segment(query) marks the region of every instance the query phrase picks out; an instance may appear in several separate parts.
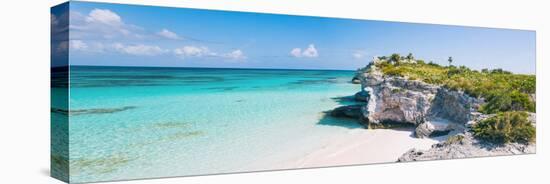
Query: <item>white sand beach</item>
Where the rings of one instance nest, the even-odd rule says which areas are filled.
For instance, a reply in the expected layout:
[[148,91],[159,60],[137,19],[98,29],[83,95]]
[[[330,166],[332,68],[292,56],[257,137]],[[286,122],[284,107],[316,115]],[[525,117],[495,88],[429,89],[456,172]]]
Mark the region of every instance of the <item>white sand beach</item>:
[[382,163],[389,163],[397,161],[398,157],[413,148],[420,149],[429,149],[432,145],[437,143],[442,140],[446,140],[447,136],[438,137],[433,139],[431,138],[415,138],[413,135],[413,130],[371,129],[359,129],[349,129],[344,132],[319,140],[324,142],[321,146],[315,149],[307,151],[299,148],[287,150],[287,152],[275,155],[269,158],[265,158],[240,169],[247,170],[267,170],[290,169],[337,166]]
[[[301,158],[290,160],[283,164],[291,168],[320,167],[343,165],[351,165],[375,163],[395,162],[397,158],[407,151],[412,148],[423,149],[427,149],[439,141],[437,139],[428,139],[430,138],[421,139],[413,137],[411,130],[399,130],[379,129],[375,130],[357,129],[351,129],[348,134],[336,136],[321,149],[310,153]],[[447,137],[438,137],[439,140]]]

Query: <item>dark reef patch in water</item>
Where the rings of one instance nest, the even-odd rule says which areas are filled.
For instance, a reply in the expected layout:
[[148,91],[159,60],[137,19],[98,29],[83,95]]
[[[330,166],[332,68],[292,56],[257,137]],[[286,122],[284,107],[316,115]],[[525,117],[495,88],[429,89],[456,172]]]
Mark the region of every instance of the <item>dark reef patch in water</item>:
[[137,108],[136,106],[124,106],[126,107],[116,108],[104,108],[84,109],[70,110],[68,111],[64,109],[52,108],[51,107],[51,112],[65,114],[72,115],[70,116],[89,114],[109,114],[124,111],[132,109]]
[[340,83],[340,82],[334,79],[325,79],[321,80],[301,80],[290,82],[289,85],[314,85],[327,84],[331,84]]
[[163,86],[167,84],[164,84],[155,82],[140,80],[127,81],[121,80],[122,81],[108,80],[98,80],[94,81],[90,81],[82,82],[83,81],[77,82],[71,82],[71,88],[80,88],[101,87],[116,87],[135,86]]
[[205,84],[223,82],[229,80],[223,77],[207,76],[185,76],[153,75],[102,75],[98,76],[94,75],[86,76],[71,76],[71,88],[78,87],[113,87],[136,86],[173,86],[195,84]]
[[109,79],[126,80],[145,79],[172,79],[176,78],[176,77],[169,75],[125,75],[118,74],[114,75],[93,75],[81,76],[77,76],[77,78],[82,79],[90,78],[91,79]]
[[130,161],[135,160],[135,158],[131,158],[127,155],[123,154],[114,154],[109,156],[94,158],[81,158],[75,159],[70,161],[70,169],[71,175],[90,174],[88,173],[99,174],[103,174],[112,172],[123,166],[127,165]]
[[227,87],[215,87],[203,88],[209,90],[214,90],[227,91],[231,91],[236,89],[239,87],[234,86],[231,86]]
[[336,102],[340,104],[341,105],[353,105],[358,104],[363,105],[367,103],[365,102],[357,102],[357,99],[356,101],[355,96],[342,96],[340,97],[332,97],[331,99]]
[[187,138],[196,136],[200,136],[204,134],[204,132],[202,131],[194,131],[190,132],[181,132],[175,133],[171,135],[167,136],[160,140],[161,141],[172,141]]
[[189,76],[187,77],[179,77],[176,79],[181,80],[182,80],[186,82],[221,82],[225,81],[224,77],[220,77],[204,76]]
[[163,122],[161,123],[157,123],[153,124],[153,127],[158,128],[184,128],[189,127],[189,123],[185,122]]
[[191,127],[192,125],[191,123],[182,121],[169,121],[165,122],[158,122],[140,126],[136,127],[129,128],[126,133],[132,133],[130,134],[146,131],[146,133],[156,134],[156,131],[169,130],[178,130],[187,129]]
[[68,115],[69,113],[70,112],[66,109],[64,109],[52,107],[51,110],[52,113],[60,114],[64,115]]

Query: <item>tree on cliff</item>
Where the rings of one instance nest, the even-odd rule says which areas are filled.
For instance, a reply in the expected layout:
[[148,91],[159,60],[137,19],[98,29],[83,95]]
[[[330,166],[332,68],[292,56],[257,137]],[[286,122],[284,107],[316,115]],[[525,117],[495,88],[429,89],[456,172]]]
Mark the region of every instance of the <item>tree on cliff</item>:
[[451,57],[448,58],[449,66],[452,66],[453,58]]
[[406,57],[406,59],[410,61],[415,59],[414,58],[414,57],[412,53],[409,53]]
[[379,56],[378,59],[384,61],[388,60],[387,59],[387,56]]
[[399,54],[395,53],[391,55],[389,61],[394,64],[398,64],[401,60],[401,56]]

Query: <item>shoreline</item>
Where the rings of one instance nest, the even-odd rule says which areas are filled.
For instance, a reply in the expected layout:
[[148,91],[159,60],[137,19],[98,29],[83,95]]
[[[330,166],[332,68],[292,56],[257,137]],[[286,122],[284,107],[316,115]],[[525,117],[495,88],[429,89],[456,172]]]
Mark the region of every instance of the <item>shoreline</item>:
[[446,136],[438,137],[435,139],[420,139],[413,136],[411,130],[372,129],[354,129],[343,135],[338,135],[333,138],[320,149],[309,153],[300,158],[292,159],[282,164],[288,167],[300,168],[315,167],[323,167],[349,165],[368,164],[396,162],[399,156],[411,149],[428,149],[434,144],[446,139]]
[[[304,152],[299,149],[290,149],[289,152],[279,153],[272,157],[277,158],[285,154],[284,159],[275,160],[271,158],[265,158],[240,169],[247,170],[272,170],[297,169],[317,167],[328,167],[354,165],[386,163],[396,162],[401,155],[412,149],[428,149],[433,145],[446,140],[448,136],[444,136],[432,138],[418,138],[414,137],[413,129],[349,129],[342,133],[319,141],[324,141],[318,148]],[[296,150],[297,153],[288,153]]]

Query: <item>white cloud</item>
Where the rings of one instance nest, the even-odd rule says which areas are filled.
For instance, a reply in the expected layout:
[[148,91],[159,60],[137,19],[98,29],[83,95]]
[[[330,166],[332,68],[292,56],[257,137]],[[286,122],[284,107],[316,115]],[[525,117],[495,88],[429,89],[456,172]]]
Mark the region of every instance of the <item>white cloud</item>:
[[80,13],[76,11],[70,11],[70,19],[71,39],[81,39],[85,40],[92,39],[115,39],[123,37],[130,38],[135,38],[140,39],[144,37],[140,32],[143,32],[143,28],[130,24],[126,24],[123,20],[121,16],[114,12],[110,10],[106,9],[94,9],[86,15]]
[[130,45],[121,43],[106,43],[95,41],[88,41],[88,42],[81,40],[72,40],[68,41],[61,42],[58,46],[58,51],[65,51],[69,49],[73,52],[97,53],[112,52],[123,54],[139,56],[155,56],[167,53],[167,50],[161,48],[161,47],[153,45],[137,44]]
[[166,52],[165,50],[157,46],[151,45],[138,44],[136,45],[126,45],[119,43],[115,43],[114,45],[113,43],[113,48],[117,51],[121,53],[132,55],[143,56],[154,56],[162,54]]
[[202,57],[215,57],[228,59],[235,60],[246,59],[246,56],[245,56],[243,51],[239,49],[235,50],[232,51],[227,53],[221,54],[211,51],[208,47],[200,46],[185,46],[183,47],[174,49],[173,51],[174,55],[175,55],[182,59],[193,57],[199,58]]
[[69,42],[67,41],[62,41],[58,43],[56,47],[56,52],[59,53],[64,53],[68,52],[69,44]]
[[137,44],[126,44],[118,42],[112,43],[107,43],[96,41],[71,40],[69,41],[64,41],[59,43],[56,48],[58,52],[67,52],[70,48],[71,52],[94,53],[103,53],[108,52],[115,53],[138,56],[156,56],[171,53],[182,59],[193,57],[199,58],[206,57],[213,57],[231,60],[241,60],[247,58],[242,50],[238,49],[227,53],[219,54],[210,50],[208,47],[202,46],[184,46],[180,48],[173,49],[172,51],[160,47],[155,45]]
[[70,50],[71,52],[75,52],[100,53],[104,52],[105,47],[102,43],[98,42],[86,42],[82,40],[70,40],[68,41],[61,41],[57,46],[57,52],[64,53],[62,52],[67,52]]
[[156,34],[165,38],[177,40],[181,39],[177,34],[166,29],[162,29],[161,31]]
[[302,49],[300,48],[295,48],[290,51],[290,55],[294,57],[302,57],[313,58],[318,57],[318,53],[317,49],[316,49],[314,44],[309,44],[307,48],[302,51]]
[[174,49],[173,52],[175,55],[183,59],[183,58],[190,57],[195,57],[210,56],[214,56],[218,54],[212,52],[206,47],[186,46],[183,47]]
[[360,59],[364,57],[361,53],[353,53],[352,56],[356,59]]
[[307,49],[302,52],[302,55],[305,57],[316,57],[318,56],[318,52],[314,45],[312,44],[310,44]]
[[123,25],[123,23],[121,17],[117,14],[107,9],[93,9],[88,15],[85,20],[90,23],[98,23],[105,24],[113,26],[118,26]]
[[299,48],[295,48],[291,50],[290,54],[295,57],[301,57],[302,53],[301,54],[301,49]]
[[50,23],[51,21],[51,25],[57,25],[59,23],[56,16],[53,14],[52,13],[50,19],[51,17]]
[[68,25],[72,28],[76,28],[77,30],[83,26],[88,24],[90,24],[86,22],[86,16],[79,12],[78,11],[70,10],[69,13],[69,17],[70,25]]
[[235,50],[226,54],[224,54],[224,57],[231,59],[237,60],[240,59],[245,59],[246,57],[243,52],[239,49],[237,50]]
[[88,48],[88,44],[81,40],[70,40],[69,43],[69,48],[72,50],[87,50]]
[[367,54],[365,53],[367,52],[361,51],[355,51],[352,53],[352,57],[355,59],[361,59],[365,58]]
[[56,41],[65,40],[66,42],[66,38],[68,34],[69,18],[69,13],[65,12],[64,12],[60,14],[51,14],[50,18],[51,24],[51,35],[53,40]]

